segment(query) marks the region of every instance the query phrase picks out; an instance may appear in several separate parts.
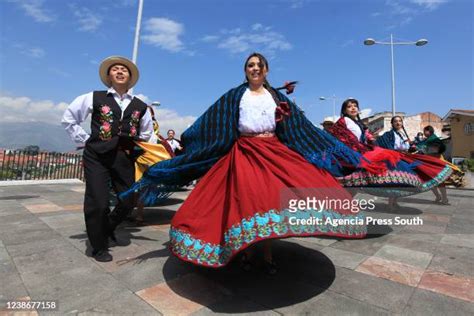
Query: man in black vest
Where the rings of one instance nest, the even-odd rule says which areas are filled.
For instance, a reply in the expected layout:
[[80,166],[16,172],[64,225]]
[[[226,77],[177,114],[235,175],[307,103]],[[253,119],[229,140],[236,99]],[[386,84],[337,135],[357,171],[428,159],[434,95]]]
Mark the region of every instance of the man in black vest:
[[[114,231],[117,226],[127,215],[134,205],[132,200],[119,201],[116,207],[110,213],[109,204],[109,184],[111,183],[117,194],[129,188],[134,183],[134,160],[131,155],[134,145],[133,141],[138,139],[146,141],[150,138],[153,132],[153,126],[151,117],[144,102],[128,93],[129,89],[135,85],[140,75],[135,64],[128,59],[118,56],[112,56],[103,61],[99,70],[101,80],[109,89],[105,91],[94,91],[77,97],[69,106],[62,117],[62,124],[73,140],[80,145],[85,145],[83,158],[86,187],[84,202],[84,210],[87,233],[91,245],[93,249],[92,254],[97,261],[105,262],[113,259],[108,250],[110,238],[117,243]],[[91,134],[86,133],[79,124],[85,121],[89,114],[92,114],[91,127]]]

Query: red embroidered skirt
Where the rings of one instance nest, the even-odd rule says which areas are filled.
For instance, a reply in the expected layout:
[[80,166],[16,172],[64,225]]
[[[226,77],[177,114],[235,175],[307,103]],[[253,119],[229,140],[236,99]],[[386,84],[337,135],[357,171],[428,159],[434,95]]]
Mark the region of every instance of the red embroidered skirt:
[[[363,238],[366,234],[366,227],[361,214],[354,214],[348,209],[332,208],[317,212],[316,216],[324,219],[328,218],[347,219],[351,224],[339,225],[291,224],[288,219],[289,213],[280,208],[280,198],[281,190],[287,188],[322,188],[326,198],[352,200],[351,195],[343,189],[336,179],[325,170],[316,168],[297,153],[289,149],[275,137],[241,137],[236,142],[230,152],[216,163],[199,182],[173,218],[170,231],[170,247],[173,253],[181,259],[200,265],[212,267],[223,267],[239,252],[256,242],[266,239],[296,236],[312,236],[325,235],[352,238]],[[314,209],[290,214],[304,218],[314,215]]]
[[[356,171],[347,176],[339,178],[340,183],[345,187],[359,188],[368,193],[381,196],[394,197],[406,196],[420,193],[431,189],[443,183],[451,174],[453,170],[446,161],[427,155],[397,152],[379,147],[375,147],[375,149],[364,154],[364,157],[371,161],[377,160],[377,164],[385,157],[391,158],[393,163],[387,163],[384,170],[378,174],[371,173],[364,170]],[[392,160],[397,156],[397,162]]]

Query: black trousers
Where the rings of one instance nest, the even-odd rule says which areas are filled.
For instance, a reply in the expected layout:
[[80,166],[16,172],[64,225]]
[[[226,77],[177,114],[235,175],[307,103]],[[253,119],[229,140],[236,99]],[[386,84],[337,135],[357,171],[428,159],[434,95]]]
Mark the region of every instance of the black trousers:
[[83,155],[84,170],[86,183],[86,188],[84,202],[84,211],[87,234],[93,250],[102,250],[107,249],[109,235],[134,207],[134,202],[132,198],[125,201],[119,201],[115,208],[111,212],[109,206],[109,200],[110,182],[117,194],[119,194],[129,188],[134,182],[134,160],[122,150],[118,149],[113,150],[104,154],[98,154],[86,146]]

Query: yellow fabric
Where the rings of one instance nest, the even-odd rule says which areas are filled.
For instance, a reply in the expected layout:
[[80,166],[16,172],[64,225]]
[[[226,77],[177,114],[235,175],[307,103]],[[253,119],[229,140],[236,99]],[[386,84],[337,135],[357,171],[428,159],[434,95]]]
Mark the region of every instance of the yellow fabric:
[[144,150],[144,153],[137,158],[135,164],[135,181],[137,181],[142,177],[144,172],[148,169],[148,167],[163,160],[166,160],[171,158],[170,154],[167,151],[163,145],[144,142],[135,142],[135,144]]
[[440,158],[443,162],[444,160],[453,171],[461,172],[461,169],[457,166],[449,162],[445,159],[443,155],[442,154]]

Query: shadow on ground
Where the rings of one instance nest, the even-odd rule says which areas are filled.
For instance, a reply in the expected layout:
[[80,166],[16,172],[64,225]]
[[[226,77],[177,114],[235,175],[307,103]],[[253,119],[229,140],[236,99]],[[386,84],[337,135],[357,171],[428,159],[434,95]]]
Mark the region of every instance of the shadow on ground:
[[[422,211],[416,208],[407,206],[402,204],[399,207],[392,209],[389,208],[388,204],[377,203],[376,205],[375,203],[375,208],[372,210],[365,210],[363,211],[367,214],[381,213],[397,215],[418,215],[423,213]],[[399,202],[402,203],[402,201]]]
[[[241,270],[238,263],[238,257],[225,267],[217,269],[197,267],[181,261],[177,262],[175,258],[169,258],[164,264],[163,273],[168,286],[177,294],[199,304],[206,306],[214,312],[231,313],[244,313],[262,311],[293,305],[305,301],[322,293],[332,284],[335,278],[335,266],[328,257],[318,251],[304,247],[295,243],[281,240],[277,240],[272,243],[274,258],[278,265],[279,270],[277,276],[270,276],[263,272],[260,262],[262,262],[260,245],[256,245],[254,270],[247,272]],[[182,269],[176,269],[176,264],[189,266],[198,276],[208,280],[208,285],[223,293],[223,300],[230,297],[234,300],[250,301],[256,304],[209,304],[208,298],[200,293],[200,289],[175,281],[180,276],[176,273],[182,273]]]

